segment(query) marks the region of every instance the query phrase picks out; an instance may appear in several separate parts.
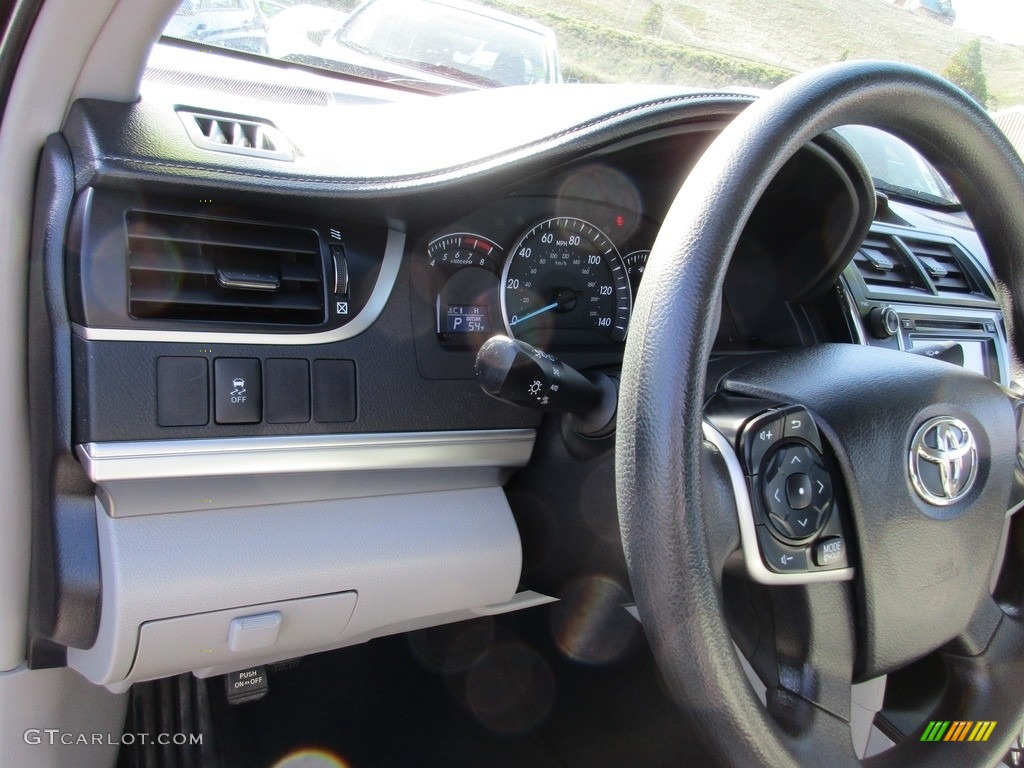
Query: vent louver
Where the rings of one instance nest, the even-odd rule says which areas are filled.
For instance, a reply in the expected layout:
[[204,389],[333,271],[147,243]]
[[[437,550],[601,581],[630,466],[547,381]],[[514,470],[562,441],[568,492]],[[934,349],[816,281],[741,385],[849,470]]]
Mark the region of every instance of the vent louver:
[[155,318],[197,321],[299,326],[319,325],[325,321],[323,263],[318,235],[309,230],[145,212],[127,213],[130,315],[135,318]]
[[192,142],[201,148],[252,156],[286,160],[293,160],[294,156],[288,142],[276,127],[268,123],[246,118],[211,114],[181,109],[178,113]]
[[854,257],[854,264],[869,293],[878,298],[897,296],[908,297],[955,297],[992,301],[994,295],[968,256],[952,242],[916,236],[900,236],[873,231],[868,236]]
[[883,290],[914,291],[922,291],[927,290],[913,268],[909,264],[904,253],[891,237],[871,232],[854,257],[854,263],[869,288],[875,287]]
[[959,295],[978,293],[988,295],[988,291],[982,291],[975,285],[963,266],[953,247],[947,243],[931,241],[913,240],[904,240],[905,245],[909,248],[933,284],[937,293]]

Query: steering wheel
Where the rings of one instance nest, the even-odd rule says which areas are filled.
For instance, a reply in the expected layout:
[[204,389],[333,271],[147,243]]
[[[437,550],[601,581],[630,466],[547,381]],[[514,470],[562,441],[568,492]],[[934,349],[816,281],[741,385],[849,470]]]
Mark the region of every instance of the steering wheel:
[[[926,722],[894,747],[865,762],[870,765],[943,766],[995,764],[1007,753],[1024,717],[1024,631],[1018,583],[1008,597],[990,587],[1018,489],[1016,424],[1011,394],[983,376],[924,357],[853,344],[831,344],[759,355],[714,382],[718,392],[804,406],[834,454],[833,484],[844,501],[854,569],[852,580],[765,587],[752,612],[761,614],[757,668],[768,688],[766,707],[755,697],[735,650],[722,583],[743,535],[737,524],[737,506],[746,490],[727,474],[735,444],[706,441],[707,372],[726,271],[738,238],[760,196],[784,163],[812,138],[842,124],[866,124],[887,130],[917,147],[943,174],[968,210],[994,267],[1007,323],[1014,372],[1021,369],[1014,349],[1024,350],[1024,168],[1014,150],[978,105],[951,84],[918,68],[885,62],[840,63],[799,76],[763,96],[726,127],[691,172],[663,222],[637,299],[624,359],[616,450],[616,479],[621,532],[635,598],[651,648],[675,700],[725,764],[776,766],[858,765],[850,731],[852,683],[892,672],[937,652],[946,681],[930,716],[943,721],[996,722],[987,741],[924,741]],[[948,427],[940,449],[966,445],[968,431],[977,449],[973,464],[946,462],[957,478],[939,480],[952,488],[940,505],[927,500],[916,490],[908,468],[920,429],[935,418]],[[1007,557],[1019,566],[1024,539],[1015,529]],[[951,422],[967,429],[950,435]]]

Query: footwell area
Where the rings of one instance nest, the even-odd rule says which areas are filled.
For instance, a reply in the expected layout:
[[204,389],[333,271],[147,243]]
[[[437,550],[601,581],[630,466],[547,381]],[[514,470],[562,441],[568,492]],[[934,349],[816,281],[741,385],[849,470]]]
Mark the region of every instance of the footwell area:
[[175,762],[141,762],[122,754],[121,766],[186,765],[194,758],[200,766],[307,768],[523,767],[677,766],[714,764],[665,693],[638,626],[602,622],[602,632],[587,634],[587,647],[572,646],[572,626],[567,629],[555,605],[376,640],[363,645],[308,657],[292,669],[269,670],[270,693],[259,701],[229,706],[220,677],[208,681],[209,717],[204,727],[216,749]]

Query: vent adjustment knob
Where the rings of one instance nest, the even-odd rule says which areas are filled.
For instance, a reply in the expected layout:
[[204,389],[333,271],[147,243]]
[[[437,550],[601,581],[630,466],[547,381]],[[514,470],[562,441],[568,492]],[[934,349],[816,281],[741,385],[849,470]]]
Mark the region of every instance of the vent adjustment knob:
[[349,272],[345,250],[343,245],[337,244],[331,244],[330,249],[334,269],[333,292],[336,295],[347,295],[349,292]]

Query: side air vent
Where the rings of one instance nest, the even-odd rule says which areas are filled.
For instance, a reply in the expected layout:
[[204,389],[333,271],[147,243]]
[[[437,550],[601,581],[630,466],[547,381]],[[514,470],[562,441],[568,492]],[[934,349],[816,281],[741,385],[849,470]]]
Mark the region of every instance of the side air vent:
[[937,293],[941,295],[967,295],[976,293],[992,298],[988,290],[975,282],[965,268],[954,246],[943,242],[903,239],[904,243],[910,250],[934,286]]
[[134,211],[127,214],[129,282],[129,306],[131,317],[216,322],[297,326],[314,326],[325,322],[324,265],[318,236],[315,231],[222,220]]
[[886,291],[908,292],[927,292],[927,288],[916,271],[908,261],[907,256],[892,237],[876,233],[870,233],[854,257],[854,263],[864,281],[870,289],[874,288]]
[[288,142],[277,128],[269,123],[246,118],[211,114],[182,109],[178,113],[192,142],[200,148],[251,156],[293,161],[294,155]]

